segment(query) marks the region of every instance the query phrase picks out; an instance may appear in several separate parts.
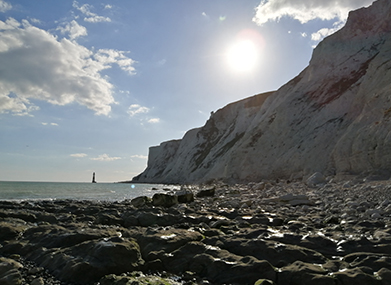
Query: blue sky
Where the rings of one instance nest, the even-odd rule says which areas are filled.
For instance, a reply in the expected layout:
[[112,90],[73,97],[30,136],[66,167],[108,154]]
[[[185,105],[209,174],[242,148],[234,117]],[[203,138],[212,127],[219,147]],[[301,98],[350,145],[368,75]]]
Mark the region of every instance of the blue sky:
[[325,37],[343,25],[350,10],[370,5],[370,0],[344,0],[336,1],[314,0],[193,0],[154,0],[63,1],[0,0],[0,180],[19,181],[46,181],[89,182],[95,171],[99,182],[127,181],[145,169],[149,147],[168,140],[181,138],[187,130],[203,125],[211,113],[229,103],[260,93],[277,89],[295,76],[308,65],[314,47]]

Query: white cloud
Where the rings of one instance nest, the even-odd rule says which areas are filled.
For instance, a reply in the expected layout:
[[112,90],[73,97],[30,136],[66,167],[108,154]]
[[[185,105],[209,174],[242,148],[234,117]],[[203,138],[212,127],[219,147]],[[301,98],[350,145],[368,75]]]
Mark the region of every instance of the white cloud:
[[150,109],[146,107],[141,106],[137,104],[133,104],[129,106],[127,113],[132,117],[138,114],[147,113],[151,110]]
[[104,9],[112,9],[113,6],[109,4],[105,5]]
[[109,66],[114,63],[118,65],[121,69],[127,72],[131,75],[135,75],[135,69],[133,66],[136,62],[133,60],[125,56],[127,52],[110,49],[100,49],[94,56],[95,59],[106,66]]
[[109,17],[105,17],[96,15],[91,17],[86,17],[85,16],[84,21],[93,23],[104,22],[111,22],[111,19]]
[[148,159],[148,156],[142,155],[132,155],[131,158],[142,159]]
[[29,21],[35,24],[42,24],[41,20],[34,18],[29,18]]
[[91,158],[91,160],[98,161],[112,161],[119,160],[122,158],[120,157],[110,157],[110,156],[106,154],[102,154],[95,158]]
[[[10,94],[7,96],[3,96],[1,92],[1,78],[0,81],[0,113],[3,113],[8,111],[12,111],[13,115],[16,116],[32,116],[31,112],[39,110],[39,106],[30,105],[28,100],[23,98],[19,98],[12,94]],[[0,54],[0,61],[1,59],[1,52]],[[1,71],[1,67],[0,65],[0,69]]]
[[160,119],[158,118],[152,118],[146,121],[149,123],[159,123],[160,121]]
[[315,33],[314,32],[311,36],[311,39],[314,41],[319,41],[328,36],[334,33],[343,27],[344,23],[342,22],[338,22],[337,24],[336,22],[333,28],[325,28],[321,29]]
[[124,56],[125,52],[110,50],[100,50],[95,53],[85,47],[65,38],[59,39],[48,32],[31,25],[28,21],[24,20],[21,23],[11,18],[4,22],[0,20],[0,113],[11,113],[15,115],[28,115],[39,108],[33,104],[31,100],[43,100],[55,105],[63,105],[75,102],[85,106],[99,115],[108,115],[111,110],[111,106],[115,101],[112,95],[113,85],[99,73],[111,67],[114,63],[130,74],[134,74],[133,60]]
[[61,33],[66,34],[68,33],[71,40],[73,40],[81,36],[87,36],[87,29],[84,27],[80,25],[74,20],[69,23],[67,23],[64,27],[60,27],[56,29],[61,31]]
[[1,0],[0,1],[0,12],[5,12],[11,9],[12,9],[12,5],[5,1]]
[[49,123],[51,124],[44,122],[40,123],[45,126],[49,125],[54,126],[58,126],[58,124],[56,123]]
[[270,21],[279,21],[282,17],[287,16],[297,20],[302,23],[306,23],[311,20],[317,19],[326,20],[331,20],[335,19],[338,21],[345,21],[349,11],[365,6],[370,5],[374,0],[338,0],[334,1],[316,0],[262,0],[258,7],[256,9],[256,14],[252,21],[256,22],[258,25],[262,25]]
[[71,157],[82,158],[87,156],[87,154],[83,153],[75,153],[77,154],[72,154],[70,155]]
[[[73,7],[80,11],[81,12],[86,16],[83,21],[95,23],[100,22],[111,22],[111,19],[108,17],[100,16],[95,13],[91,12],[91,10],[93,7],[92,5],[86,4],[79,6],[79,3],[76,1],[73,2]],[[105,10],[107,6],[108,5],[106,5]]]
[[162,66],[166,64],[167,63],[167,59],[162,59],[158,61],[157,64],[158,66]]

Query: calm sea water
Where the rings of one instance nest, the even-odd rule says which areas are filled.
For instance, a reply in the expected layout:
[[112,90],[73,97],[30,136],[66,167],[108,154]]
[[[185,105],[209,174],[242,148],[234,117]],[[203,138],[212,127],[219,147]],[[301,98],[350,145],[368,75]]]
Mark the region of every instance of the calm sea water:
[[151,184],[139,184],[117,183],[71,183],[49,182],[10,182],[0,181],[0,200],[38,200],[61,199],[91,200],[114,201],[121,201],[127,199],[132,199],[139,196],[147,196],[152,197],[154,193],[165,192],[170,189],[174,190],[179,186]]

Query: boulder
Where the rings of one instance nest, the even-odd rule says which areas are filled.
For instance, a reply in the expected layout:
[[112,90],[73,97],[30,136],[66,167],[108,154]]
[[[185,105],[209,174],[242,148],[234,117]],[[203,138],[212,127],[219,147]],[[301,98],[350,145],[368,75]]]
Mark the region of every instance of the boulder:
[[18,285],[22,284],[23,281],[22,276],[19,270],[19,269],[23,268],[23,265],[11,259],[0,257],[0,284],[5,285]]
[[0,222],[0,241],[12,240],[19,236],[22,231],[28,227],[25,225],[21,225],[20,223]]
[[200,190],[196,195],[196,196],[200,198],[205,197],[213,197],[215,194],[215,189],[217,188],[213,187],[212,188]]
[[374,275],[366,273],[360,268],[354,268],[350,269],[346,269],[345,271],[341,272],[334,273],[333,276],[334,277],[338,280],[339,284],[350,284],[371,285],[382,285],[384,284],[381,279],[376,278]]
[[150,198],[146,196],[140,196],[142,197],[137,197],[131,200],[131,205],[137,208],[143,207],[143,206],[151,204],[152,201],[151,198]]
[[315,187],[319,185],[324,184],[326,183],[326,179],[324,175],[322,173],[316,172],[307,179],[306,184],[311,187]]
[[293,263],[280,269],[278,275],[278,280],[279,284],[290,285],[294,285],[298,284],[303,285],[321,284],[328,285],[335,285],[335,279],[332,277],[327,275],[328,272],[321,267],[321,266],[303,262],[301,261],[297,261]]
[[120,274],[124,272],[137,270],[144,262],[141,257],[139,246],[135,241],[130,239],[125,240],[118,237],[116,238],[87,241],[72,247],[63,249],[53,249],[51,250],[39,249],[40,254],[34,253],[35,261],[44,267],[49,269],[56,276],[60,279],[67,282],[72,282],[85,284],[89,284],[97,281],[104,276],[108,274]]
[[154,194],[152,198],[152,205],[155,206],[163,207],[168,208],[170,207],[178,204],[178,196],[166,194],[158,193],[156,194]]
[[175,194],[178,198],[178,202],[181,203],[190,203],[194,201],[194,195],[192,191],[188,189],[181,189],[181,190],[175,193]]

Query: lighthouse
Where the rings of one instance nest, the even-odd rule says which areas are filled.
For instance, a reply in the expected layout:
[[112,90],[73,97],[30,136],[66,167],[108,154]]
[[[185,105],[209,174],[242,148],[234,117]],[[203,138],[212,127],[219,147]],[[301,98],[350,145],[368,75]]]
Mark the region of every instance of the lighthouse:
[[95,176],[95,172],[93,172],[92,183],[96,183]]

